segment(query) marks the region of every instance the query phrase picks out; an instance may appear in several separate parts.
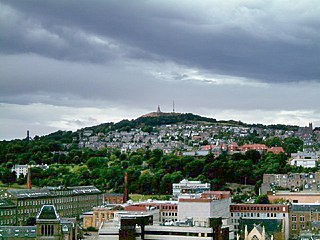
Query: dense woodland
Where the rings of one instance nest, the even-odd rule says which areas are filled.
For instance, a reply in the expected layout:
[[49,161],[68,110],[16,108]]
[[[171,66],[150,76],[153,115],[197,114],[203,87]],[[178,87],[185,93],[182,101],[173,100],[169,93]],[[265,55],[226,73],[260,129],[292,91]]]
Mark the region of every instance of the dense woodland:
[[[172,183],[176,183],[185,178],[192,180],[200,180],[204,182],[210,182],[213,190],[226,189],[225,183],[254,184],[257,190],[262,181],[263,173],[277,173],[300,172],[306,171],[306,169],[294,167],[287,164],[288,154],[302,149],[303,143],[300,139],[292,137],[283,140],[278,138],[269,138],[264,141],[252,135],[250,141],[254,139],[269,146],[283,146],[287,153],[276,155],[269,153],[262,156],[256,151],[247,151],[245,155],[238,153],[231,155],[223,154],[216,158],[211,154],[205,157],[184,157],[177,151],[165,156],[161,150],[141,150],[129,153],[122,153],[117,149],[104,149],[97,151],[89,149],[78,149],[77,143],[73,143],[73,137],[77,136],[78,132],[66,132],[60,131],[43,137],[36,137],[32,140],[22,140],[0,141],[0,179],[3,184],[9,185],[13,183],[25,184],[26,179],[22,177],[16,179],[15,174],[10,172],[13,164],[47,164],[51,167],[45,170],[38,168],[31,168],[33,186],[59,186],[94,185],[103,190],[118,192],[122,192],[124,183],[124,172],[128,173],[129,193],[156,194],[172,194]],[[96,132],[107,129],[121,129],[126,128],[130,130],[133,126],[137,126],[137,122],[131,125],[122,121],[116,125],[112,123],[96,126]],[[144,126],[149,129],[153,124],[143,122]],[[311,171],[316,169],[307,169]]]

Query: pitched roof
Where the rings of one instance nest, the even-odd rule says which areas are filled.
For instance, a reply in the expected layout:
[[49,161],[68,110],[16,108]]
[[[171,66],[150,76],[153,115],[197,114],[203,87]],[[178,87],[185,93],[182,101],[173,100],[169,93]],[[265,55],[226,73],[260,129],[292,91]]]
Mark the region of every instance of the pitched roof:
[[37,220],[59,220],[60,218],[57,212],[54,205],[43,205],[37,217]]

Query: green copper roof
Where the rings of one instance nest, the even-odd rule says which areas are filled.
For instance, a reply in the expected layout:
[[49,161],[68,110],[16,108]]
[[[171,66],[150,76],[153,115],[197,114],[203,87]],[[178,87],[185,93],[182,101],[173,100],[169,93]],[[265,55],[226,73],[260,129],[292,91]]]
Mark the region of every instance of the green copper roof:
[[39,215],[38,214],[37,219],[46,220],[46,219],[51,220],[59,219],[59,215],[58,215],[54,206],[52,205],[44,205],[41,209]]

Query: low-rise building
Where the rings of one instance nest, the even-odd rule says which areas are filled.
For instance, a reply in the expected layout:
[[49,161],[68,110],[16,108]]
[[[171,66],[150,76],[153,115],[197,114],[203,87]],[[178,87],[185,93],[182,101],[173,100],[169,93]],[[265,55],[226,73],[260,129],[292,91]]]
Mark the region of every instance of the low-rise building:
[[316,191],[320,190],[320,172],[311,172],[307,173],[299,173],[277,174],[263,174],[263,182],[261,186],[261,194],[266,194],[271,191],[275,192],[279,190],[302,191],[300,190],[309,191]]
[[270,202],[274,202],[285,201],[292,203],[319,203],[320,201],[320,192],[313,192],[305,191],[299,192],[281,191],[277,191],[279,192],[269,193],[268,194],[268,198]]
[[[320,203],[295,203],[291,205],[290,210],[290,235],[292,239],[300,239],[301,235],[307,235],[308,232],[309,234],[310,235],[319,234],[320,224]],[[308,238],[303,238],[306,239],[310,239]],[[319,238],[314,238],[317,239]]]
[[208,191],[210,191],[210,187],[211,187],[210,183],[201,183],[201,181],[188,181],[187,179],[183,179],[180,183],[175,183],[172,185],[173,189],[173,198],[177,199],[180,196],[184,194],[197,194],[202,193]]
[[274,236],[276,240],[277,239],[289,239],[289,209],[288,205],[276,204],[233,204],[230,206],[231,216],[231,221],[234,226],[235,234],[239,234],[243,240],[244,236],[246,226],[249,232],[256,226],[265,227],[265,231],[270,235]]
[[195,196],[191,195],[188,197],[180,197],[178,200],[178,222],[189,220],[191,220],[193,226],[204,227],[210,227],[210,219],[215,218],[222,218],[222,227],[227,227],[230,231],[230,236],[231,240],[234,237],[233,228],[230,221],[230,216],[231,194],[229,191],[209,191]]

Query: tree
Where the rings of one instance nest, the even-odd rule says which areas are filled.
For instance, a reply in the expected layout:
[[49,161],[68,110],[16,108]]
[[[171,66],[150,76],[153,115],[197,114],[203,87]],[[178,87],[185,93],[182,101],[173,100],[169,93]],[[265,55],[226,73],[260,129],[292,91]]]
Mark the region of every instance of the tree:
[[254,203],[257,204],[270,204],[270,202],[267,195],[265,194],[263,195],[261,195],[256,198]]

